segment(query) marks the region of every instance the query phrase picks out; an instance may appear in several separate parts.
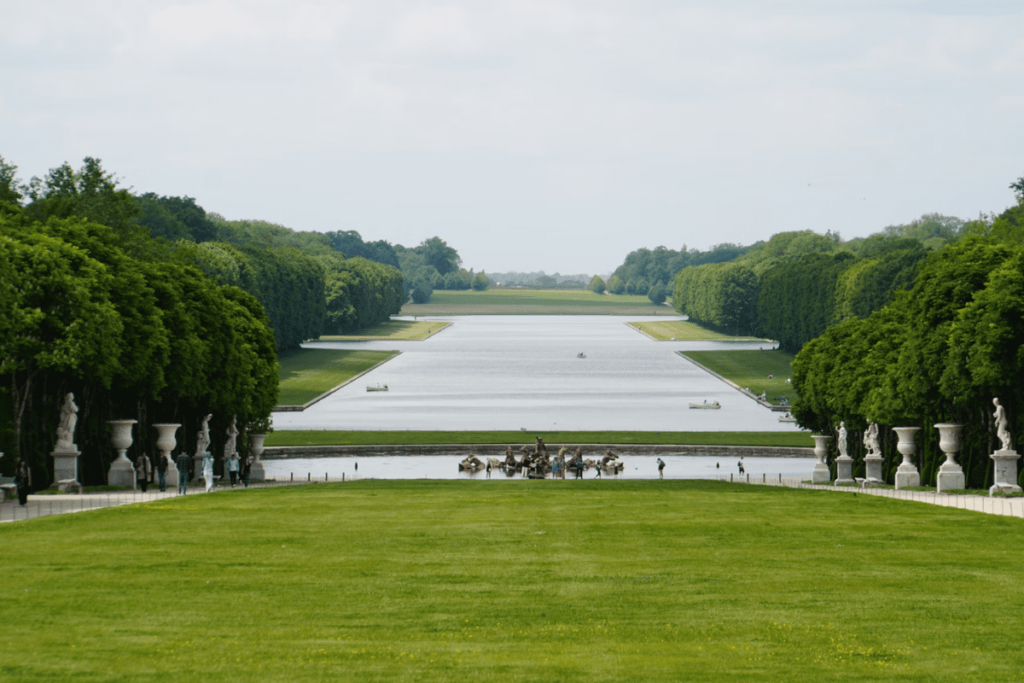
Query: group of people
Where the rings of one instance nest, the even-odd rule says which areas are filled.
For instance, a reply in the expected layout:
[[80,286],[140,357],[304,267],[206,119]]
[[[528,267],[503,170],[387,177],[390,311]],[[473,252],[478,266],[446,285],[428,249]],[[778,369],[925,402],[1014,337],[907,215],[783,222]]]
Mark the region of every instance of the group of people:
[[[247,457],[244,461],[240,460],[237,453],[233,453],[225,462],[225,470],[229,476],[231,488],[241,483],[248,488],[253,457]],[[153,480],[153,467],[147,454],[140,454],[135,462],[136,481],[144,494],[147,490],[148,486]],[[187,492],[192,457],[183,451],[176,459],[176,466],[179,473],[178,481],[179,493],[183,495]],[[214,484],[214,458],[210,451],[206,451],[202,461],[202,475],[207,493],[211,490]],[[157,458],[156,474],[160,492],[166,491],[166,477],[169,466],[169,458],[161,456]]]

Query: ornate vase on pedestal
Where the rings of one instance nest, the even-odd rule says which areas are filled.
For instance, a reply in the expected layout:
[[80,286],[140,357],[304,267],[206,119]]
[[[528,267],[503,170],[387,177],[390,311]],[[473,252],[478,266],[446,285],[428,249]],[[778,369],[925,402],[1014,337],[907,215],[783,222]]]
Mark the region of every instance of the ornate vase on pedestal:
[[965,476],[961,467],[956,463],[954,458],[960,447],[960,431],[963,425],[942,423],[933,425],[940,433],[939,447],[946,456],[946,460],[940,467],[937,476],[937,493],[946,491],[966,488]]
[[831,474],[825,460],[827,453],[827,442],[832,438],[826,435],[811,435],[815,442],[815,448],[814,452],[817,459],[812,475],[812,483],[817,484],[827,484],[831,482]]
[[920,474],[911,459],[916,449],[915,436],[920,427],[895,427],[898,437],[897,449],[903,456],[903,461],[897,469],[895,480],[895,489],[920,486]]
[[[173,488],[177,487],[179,483],[177,467],[170,454],[176,446],[176,432],[181,426],[180,424],[164,423],[151,425],[158,431],[158,436],[156,444],[160,452],[159,458],[165,458],[167,463],[166,481],[166,485]],[[154,471],[158,465],[154,462]]]
[[251,466],[250,476],[252,480],[260,481],[265,480],[265,470],[260,457],[264,450],[264,442],[267,436],[266,434],[250,434],[249,438],[250,452],[253,457],[253,462]]
[[134,467],[126,456],[126,451],[133,444],[132,426],[138,422],[135,420],[116,420],[107,422],[112,428],[112,444],[118,452],[118,457],[112,463],[108,471],[108,485],[130,487],[134,488],[136,483]]

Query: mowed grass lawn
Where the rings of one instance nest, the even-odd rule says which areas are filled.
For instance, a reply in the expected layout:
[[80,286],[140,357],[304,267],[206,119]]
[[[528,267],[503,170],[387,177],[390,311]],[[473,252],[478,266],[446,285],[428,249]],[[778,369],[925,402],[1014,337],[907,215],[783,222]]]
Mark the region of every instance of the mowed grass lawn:
[[[798,395],[791,384],[785,381],[792,376],[791,363],[795,355],[779,350],[738,350],[734,351],[688,351],[679,353],[692,359],[734,382],[741,387],[749,387],[754,393],[759,395],[766,390],[769,402],[778,403],[779,397],[786,396],[791,406]],[[768,379],[769,374],[773,375],[774,379]]]
[[450,325],[450,322],[433,321],[414,321],[392,320],[371,326],[351,335],[325,335],[320,337],[320,341],[367,341],[380,340],[391,341],[395,340],[412,341],[419,341],[427,338],[437,333]]
[[1019,636],[1024,626],[1024,521],[870,496],[693,481],[372,481],[222,492],[1,525],[5,575],[0,612],[0,677],[5,681],[516,681],[851,681],[1020,680],[1024,662]]
[[401,310],[402,316],[471,315],[477,314],[498,315],[510,314],[527,315],[678,315],[671,306],[653,304],[646,296],[624,295],[600,295],[588,290],[491,289],[483,291],[453,291],[435,290],[426,304],[407,303]]
[[309,401],[365,371],[397,355],[399,351],[371,351],[328,349],[298,349],[280,355],[280,394],[278,400],[278,405],[302,405]]
[[341,431],[279,430],[270,434],[266,441],[266,446],[376,445],[490,444],[532,444],[537,436],[541,436],[547,444],[583,443],[616,444],[722,445],[790,447],[814,447],[809,433],[793,432],[631,432],[609,431],[602,432],[584,431],[537,432],[509,431]]
[[631,327],[659,341],[727,340],[740,341],[758,340],[758,338],[733,336],[712,331],[692,322],[680,320],[673,320],[669,321],[647,322],[632,322],[626,323]]

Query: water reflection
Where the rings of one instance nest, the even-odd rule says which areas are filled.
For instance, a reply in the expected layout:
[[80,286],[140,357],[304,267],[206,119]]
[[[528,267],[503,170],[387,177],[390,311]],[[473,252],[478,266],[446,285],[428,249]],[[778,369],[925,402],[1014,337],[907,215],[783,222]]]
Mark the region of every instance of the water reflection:
[[[462,472],[458,471],[458,464],[464,455],[350,457],[312,458],[264,461],[267,476],[285,480],[293,475],[297,481],[309,477],[322,480],[326,476],[329,480],[352,479],[464,479],[487,480],[486,471]],[[710,456],[686,456],[660,455],[667,464],[664,473],[665,479],[728,478],[730,474],[738,475],[738,457],[728,459]],[[753,479],[771,478],[810,477],[815,458],[788,458],[758,457],[743,459],[745,472]],[[657,456],[624,456],[620,458],[625,470],[617,476],[603,473],[601,479],[658,479]],[[525,479],[521,473],[506,473],[496,469],[491,474],[492,479]],[[596,471],[592,469],[584,473],[584,479],[596,479]],[[567,480],[576,477],[571,469],[566,475]]]

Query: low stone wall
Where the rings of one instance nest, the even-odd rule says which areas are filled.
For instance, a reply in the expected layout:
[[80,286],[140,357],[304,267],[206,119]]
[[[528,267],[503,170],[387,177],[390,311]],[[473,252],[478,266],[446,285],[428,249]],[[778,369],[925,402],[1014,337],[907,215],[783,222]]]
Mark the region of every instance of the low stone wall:
[[[457,444],[453,445],[360,445],[267,447],[261,457],[268,460],[302,458],[398,456],[451,455],[475,454],[479,456],[504,457],[507,444]],[[602,454],[609,449],[621,455],[671,455],[729,457],[772,457],[813,458],[813,448],[704,445],[639,445],[625,444],[547,444],[548,452],[553,455],[564,445],[574,450],[578,447],[588,456]],[[533,444],[513,444],[513,451],[516,457],[520,457],[519,446]]]

